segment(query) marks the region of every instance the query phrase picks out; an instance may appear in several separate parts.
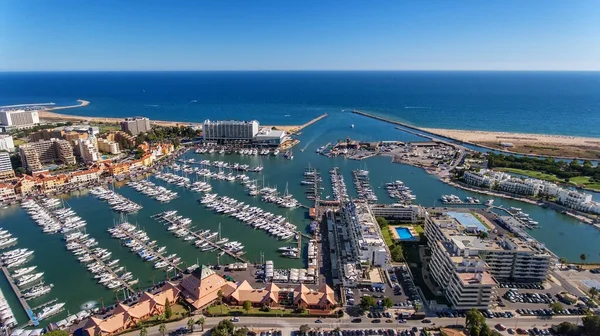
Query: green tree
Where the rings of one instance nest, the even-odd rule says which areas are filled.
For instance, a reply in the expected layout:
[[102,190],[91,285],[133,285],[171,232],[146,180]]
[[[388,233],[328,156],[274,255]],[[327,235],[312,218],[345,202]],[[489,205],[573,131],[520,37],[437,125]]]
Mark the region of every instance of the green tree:
[[598,295],[599,291],[598,288],[594,287],[591,287],[588,292],[589,296],[590,294],[591,299],[596,299],[594,298]]
[[392,260],[397,262],[405,260],[404,259],[404,255],[402,247],[398,244],[395,244],[390,251],[390,253]]
[[419,312],[421,309],[422,308],[420,303],[419,302],[415,302],[413,303],[413,307],[415,311],[415,312]]
[[479,332],[479,336],[490,336],[492,335],[492,331],[486,323],[483,323],[480,328]]
[[190,317],[187,322],[187,326],[191,333],[192,331],[193,333],[195,322],[192,317],[191,319]]
[[165,336],[166,332],[167,334],[167,329],[166,324],[162,323],[161,323],[159,327],[159,331],[162,336]]
[[217,292],[218,300],[220,307],[221,315],[223,312],[223,292],[220,290]]
[[591,315],[582,318],[583,325],[584,331],[584,335],[589,336],[600,336],[600,316],[595,315]]
[[387,308],[391,308],[393,305],[393,304],[392,300],[388,297],[384,297],[382,300],[383,305]]
[[564,309],[563,305],[559,302],[554,302],[550,304],[549,307],[554,313],[558,313]]
[[238,329],[234,332],[234,336],[247,336],[249,332],[249,329],[245,326]]
[[475,309],[472,309],[467,312],[466,316],[465,323],[466,328],[470,331],[470,335],[473,336],[473,335],[478,336],[480,335],[481,328],[485,323],[485,318],[482,313]]
[[67,331],[61,330],[55,330],[48,332],[43,335],[58,336],[69,336],[69,333]]
[[[583,265],[583,262],[584,264],[587,258],[586,254],[581,253],[583,254],[580,255],[580,259]],[[582,267],[582,265],[580,265],[580,270]]]
[[360,306],[364,311],[368,310],[372,307],[375,306],[375,301],[373,297],[371,296],[363,296],[361,299]]
[[204,331],[204,326],[206,322],[206,321],[204,317],[200,317],[197,321],[196,323],[200,325],[201,327],[201,331]]
[[389,225],[386,219],[382,217],[377,217],[376,220],[380,227],[381,228],[385,228]]
[[576,325],[572,323],[568,322],[561,322],[556,328],[556,330],[558,335],[571,336],[575,336],[579,334],[579,327]]
[[235,328],[232,322],[227,319],[219,322],[211,331],[211,336],[229,336],[233,335],[234,328]]
[[304,335],[305,335],[310,331],[310,327],[306,324],[304,324],[299,327],[299,329],[300,333]]
[[564,267],[568,262],[568,260],[566,258],[562,257],[563,258],[559,258],[559,261],[561,265],[561,268],[564,269]]
[[168,299],[165,299],[165,302],[164,307],[165,305],[164,311],[164,315],[166,319],[170,319],[171,318],[173,314],[172,313],[172,309],[171,304]]
[[248,300],[247,300],[243,302],[243,308],[246,312],[247,313],[249,312],[252,307],[252,303]]
[[145,326],[141,328],[140,331],[140,336],[146,336],[148,335],[148,331],[146,327]]

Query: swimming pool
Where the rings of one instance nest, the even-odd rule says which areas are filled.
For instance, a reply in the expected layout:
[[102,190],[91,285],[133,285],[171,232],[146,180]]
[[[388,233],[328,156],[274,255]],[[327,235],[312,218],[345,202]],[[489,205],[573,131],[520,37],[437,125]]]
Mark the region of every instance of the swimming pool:
[[398,235],[401,240],[410,240],[414,239],[414,237],[411,233],[409,229],[405,227],[397,227],[395,229]]

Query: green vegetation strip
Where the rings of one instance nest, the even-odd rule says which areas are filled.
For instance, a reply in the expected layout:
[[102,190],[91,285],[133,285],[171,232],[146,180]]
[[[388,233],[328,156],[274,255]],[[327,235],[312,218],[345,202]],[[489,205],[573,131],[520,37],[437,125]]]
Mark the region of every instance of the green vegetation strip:
[[207,308],[207,312],[211,315],[216,316],[223,315],[251,315],[274,316],[309,316],[307,309],[303,313],[299,313],[292,310],[271,309],[268,311],[263,311],[258,308],[252,307],[247,311],[240,307],[230,307],[223,305],[215,305]]

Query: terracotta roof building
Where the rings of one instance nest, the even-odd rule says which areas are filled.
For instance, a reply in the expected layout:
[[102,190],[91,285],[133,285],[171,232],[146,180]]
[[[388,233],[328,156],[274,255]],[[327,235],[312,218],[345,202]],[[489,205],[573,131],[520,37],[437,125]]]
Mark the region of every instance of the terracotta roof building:
[[329,310],[333,308],[337,303],[335,299],[334,292],[327,284],[323,284],[318,291],[311,290],[303,284],[301,284],[294,289],[294,303],[296,306],[300,306],[311,309],[316,309]]
[[231,288],[227,281],[209,268],[205,266],[202,266],[186,277],[182,280],[180,285],[182,290],[181,295],[190,305],[197,309],[204,307],[215,301],[218,297],[218,292],[222,291],[224,296],[226,296],[225,291],[227,286]]
[[167,282],[163,287],[159,293],[155,294],[144,292],[136,304],[129,306],[119,303],[115,308],[113,312],[109,317],[102,319],[91,317],[83,328],[88,336],[102,336],[115,334],[121,332],[126,329],[135,326],[138,321],[146,319],[154,315],[160,314],[164,312],[164,305],[167,300],[171,303],[175,302],[180,292],[176,285]]
[[244,281],[236,285],[235,289],[231,293],[231,294],[223,292],[227,296],[227,300],[230,304],[237,305],[242,305],[246,301],[250,301],[253,306],[277,306],[279,303],[279,298],[280,288],[271,282],[266,288],[254,289],[245,279]]

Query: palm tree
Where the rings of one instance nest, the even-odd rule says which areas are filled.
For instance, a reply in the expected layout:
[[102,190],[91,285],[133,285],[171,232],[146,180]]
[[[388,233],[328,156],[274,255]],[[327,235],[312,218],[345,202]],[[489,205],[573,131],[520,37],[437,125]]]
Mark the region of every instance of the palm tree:
[[196,323],[200,325],[202,329],[201,331],[204,331],[204,326],[205,322],[206,322],[204,317],[200,317],[197,321]]
[[588,292],[592,300],[599,294],[599,292],[598,288],[594,287],[591,287]]
[[[587,258],[586,254],[581,254],[580,257],[580,259],[582,263],[583,264]],[[581,269],[583,265],[580,265],[580,267]]]
[[195,323],[194,319],[193,318],[189,318],[191,319],[188,319],[187,323],[188,329],[189,327],[190,332],[194,332],[193,331]]
[[564,267],[568,262],[569,261],[565,258],[560,258],[559,261],[561,265],[561,269],[564,269]]
[[217,293],[218,299],[218,301],[220,305],[221,315],[223,312],[223,293],[220,289]]
[[167,332],[167,328],[165,324],[163,323],[161,323],[159,327],[159,331],[162,336],[166,336],[165,335]]
[[145,326],[141,328],[140,331],[140,336],[147,336],[148,332],[146,327]]

